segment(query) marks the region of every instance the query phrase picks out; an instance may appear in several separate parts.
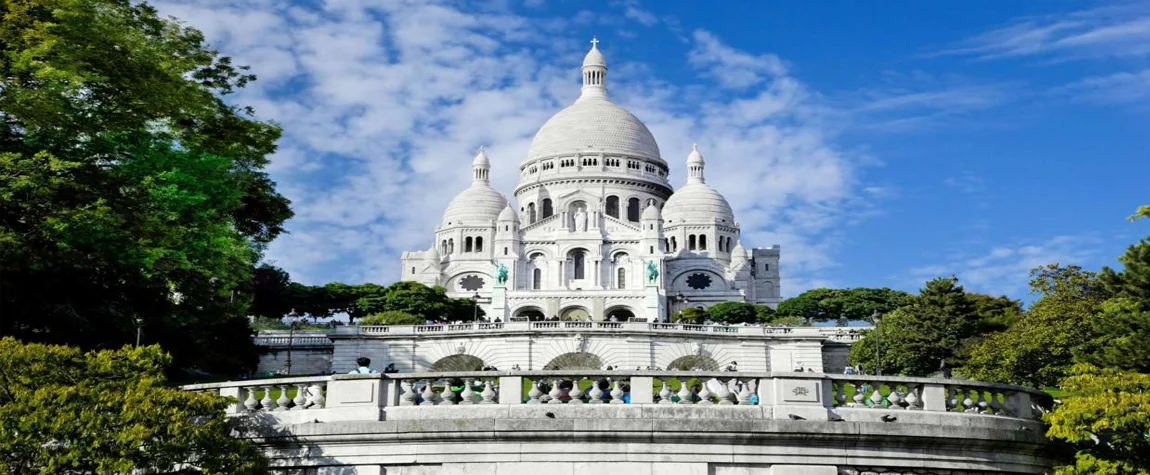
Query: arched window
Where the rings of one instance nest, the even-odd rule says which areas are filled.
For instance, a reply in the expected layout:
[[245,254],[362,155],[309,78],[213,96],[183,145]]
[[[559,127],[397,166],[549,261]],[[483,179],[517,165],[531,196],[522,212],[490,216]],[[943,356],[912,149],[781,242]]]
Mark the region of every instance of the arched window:
[[536,209],[534,203],[528,203],[528,220],[529,224],[536,222]]
[[674,252],[677,251],[677,238],[673,236],[670,239],[670,252]]
[[462,252],[468,253],[473,251],[473,241],[472,237],[466,237],[464,241],[464,251]]
[[699,249],[702,250],[707,250],[707,244],[706,235],[699,235]]
[[482,237],[476,237],[475,240],[475,252],[482,252],[483,250],[483,241]]
[[580,280],[585,278],[585,259],[584,252],[580,251],[574,251],[572,255],[574,279]]
[[454,243],[453,238],[452,238],[448,240],[448,254],[453,254],[454,252]]
[[415,274],[416,267],[412,267],[411,270],[411,274]]
[[532,290],[540,290],[541,288],[542,274],[542,270],[538,268],[534,268],[532,275],[533,275],[532,280]]
[[503,255],[507,256],[509,251],[507,247],[504,247],[503,251]]
[[619,198],[616,196],[608,196],[606,200],[605,209],[605,213],[609,216],[616,218],[619,218]]
[[629,221],[635,222],[639,221],[640,215],[640,200],[637,198],[632,198],[628,200],[627,217]]
[[448,252],[448,247],[447,240],[442,240],[441,243],[441,248],[440,253],[443,254],[447,254]]
[[689,235],[688,240],[688,249],[694,251],[692,250],[696,250],[696,235]]
[[626,289],[626,269],[621,267],[617,271],[617,289]]
[[552,199],[546,198],[542,200],[542,206],[540,219],[544,219],[554,214],[552,203]]

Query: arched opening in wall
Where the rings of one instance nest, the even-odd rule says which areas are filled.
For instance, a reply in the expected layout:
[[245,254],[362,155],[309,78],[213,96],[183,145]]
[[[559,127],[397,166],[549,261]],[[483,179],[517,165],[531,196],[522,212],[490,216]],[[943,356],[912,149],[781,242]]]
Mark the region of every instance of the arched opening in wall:
[[587,309],[580,307],[570,307],[561,311],[560,318],[561,320],[570,321],[591,321],[591,316]]
[[616,287],[619,289],[626,289],[626,269],[624,268],[617,269]]
[[448,247],[447,240],[442,240],[441,243],[441,248],[440,253],[443,254],[447,254],[448,252]]
[[544,312],[539,307],[525,307],[515,311],[513,315],[513,319],[519,320],[526,319],[530,321],[542,321],[546,319]]
[[544,198],[541,203],[541,219],[547,218],[553,215],[554,213],[552,202],[551,198]]
[[532,270],[532,290],[541,290],[542,280],[543,276],[542,269],[536,268]]
[[627,217],[628,221],[638,222],[640,218],[640,200],[637,198],[632,198],[628,200]]
[[605,315],[605,320],[623,322],[634,320],[636,317],[633,311],[626,307],[611,307],[606,310]]
[[473,241],[472,237],[466,237],[464,241],[464,253],[468,253],[473,251]]
[[457,354],[441,358],[431,365],[429,371],[434,372],[471,371],[481,371],[485,365],[483,360],[475,356],[462,354]]
[[586,279],[585,263],[586,257],[586,251],[580,249],[576,249],[569,252],[568,259],[571,263],[573,279],[578,280]]
[[707,355],[687,355],[677,358],[667,365],[666,370],[671,371],[720,371],[719,363]]
[[529,203],[527,207],[528,219],[529,224],[536,223],[536,208],[534,203]]
[[544,366],[543,370],[599,370],[605,368],[602,360],[595,354],[584,352],[573,352],[559,355]]
[[454,243],[453,238],[452,238],[448,240],[448,254],[453,254],[454,252]]
[[605,211],[607,215],[615,218],[619,218],[620,211],[619,206],[619,197],[611,195],[606,198]]
[[481,237],[476,237],[475,240],[475,252],[483,252],[483,238]]
[[707,250],[707,242],[706,235],[699,235],[699,250]]
[[589,216],[587,204],[583,201],[574,201],[569,204],[568,207],[569,222],[567,224],[571,230],[580,232],[585,231],[589,228]]
[[689,235],[688,238],[688,249],[693,251],[697,249],[696,240],[696,235]]
[[674,252],[677,251],[677,238],[673,236],[670,239],[670,252]]

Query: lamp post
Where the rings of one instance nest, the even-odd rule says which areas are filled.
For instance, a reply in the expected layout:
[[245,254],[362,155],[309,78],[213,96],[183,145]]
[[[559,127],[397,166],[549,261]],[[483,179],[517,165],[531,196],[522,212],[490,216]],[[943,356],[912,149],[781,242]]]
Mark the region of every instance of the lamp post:
[[473,297],[474,310],[473,308],[473,323],[478,323],[478,306],[479,300],[481,296],[477,291]]
[[139,317],[134,317],[134,321],[137,327],[137,332],[136,336],[135,347],[139,347],[140,346],[142,331],[142,327],[143,319]]
[[294,331],[297,327],[299,322],[298,320],[299,316],[294,307],[288,315],[291,320],[289,324],[289,338],[286,362],[286,372],[289,377],[291,375],[292,365],[292,352],[294,341]]
[[876,309],[872,314],[872,318],[875,328],[875,345],[876,349],[875,364],[876,369],[874,374],[877,376],[882,376],[881,367],[881,352],[880,354],[881,343],[879,330],[879,326],[881,319],[880,314]]
[[679,305],[680,311],[679,309],[680,314],[686,308],[685,304],[689,302],[689,298],[687,297],[680,291],[676,294],[674,298],[675,302]]

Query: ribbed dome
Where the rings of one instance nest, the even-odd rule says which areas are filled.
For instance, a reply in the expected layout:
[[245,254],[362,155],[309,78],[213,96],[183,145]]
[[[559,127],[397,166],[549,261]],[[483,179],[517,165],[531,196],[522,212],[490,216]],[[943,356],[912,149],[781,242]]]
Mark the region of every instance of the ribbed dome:
[[659,207],[652,203],[643,211],[641,216],[641,220],[645,221],[652,220],[657,220],[661,219],[661,213]]
[[562,154],[567,155],[579,152],[624,154],[661,161],[659,149],[654,137],[645,125],[631,113],[615,104],[604,96],[585,96],[559,112],[546,122],[534,137],[529,150],[528,161]]
[[729,204],[721,194],[703,182],[696,182],[687,184],[674,192],[665,204],[662,214],[666,225],[671,226],[682,224],[706,224],[717,223],[730,226],[734,224],[733,212]]
[[468,188],[451,200],[444,213],[442,222],[442,226],[455,225],[462,223],[487,224],[497,219],[501,211],[508,205],[505,197],[484,182],[473,182],[472,186]]
[[507,221],[518,222],[518,216],[511,207],[512,206],[508,205],[501,211],[497,218],[498,221]]

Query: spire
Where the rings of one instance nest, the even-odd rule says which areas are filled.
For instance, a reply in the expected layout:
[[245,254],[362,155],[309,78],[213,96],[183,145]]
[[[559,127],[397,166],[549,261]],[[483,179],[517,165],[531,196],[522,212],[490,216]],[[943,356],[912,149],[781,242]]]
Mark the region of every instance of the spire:
[[473,184],[488,183],[489,181],[490,162],[485,152],[485,147],[480,146],[478,153],[472,163],[473,173]]
[[597,45],[599,41],[596,37],[591,40],[591,49],[587,54],[584,59],[582,67],[583,83],[581,98],[606,95],[606,79],[607,67],[605,59],[602,53],[598,50]]
[[689,155],[687,160],[688,174],[688,183],[704,183],[704,169],[705,163],[702,155],[698,149],[697,144],[692,144],[692,151]]

